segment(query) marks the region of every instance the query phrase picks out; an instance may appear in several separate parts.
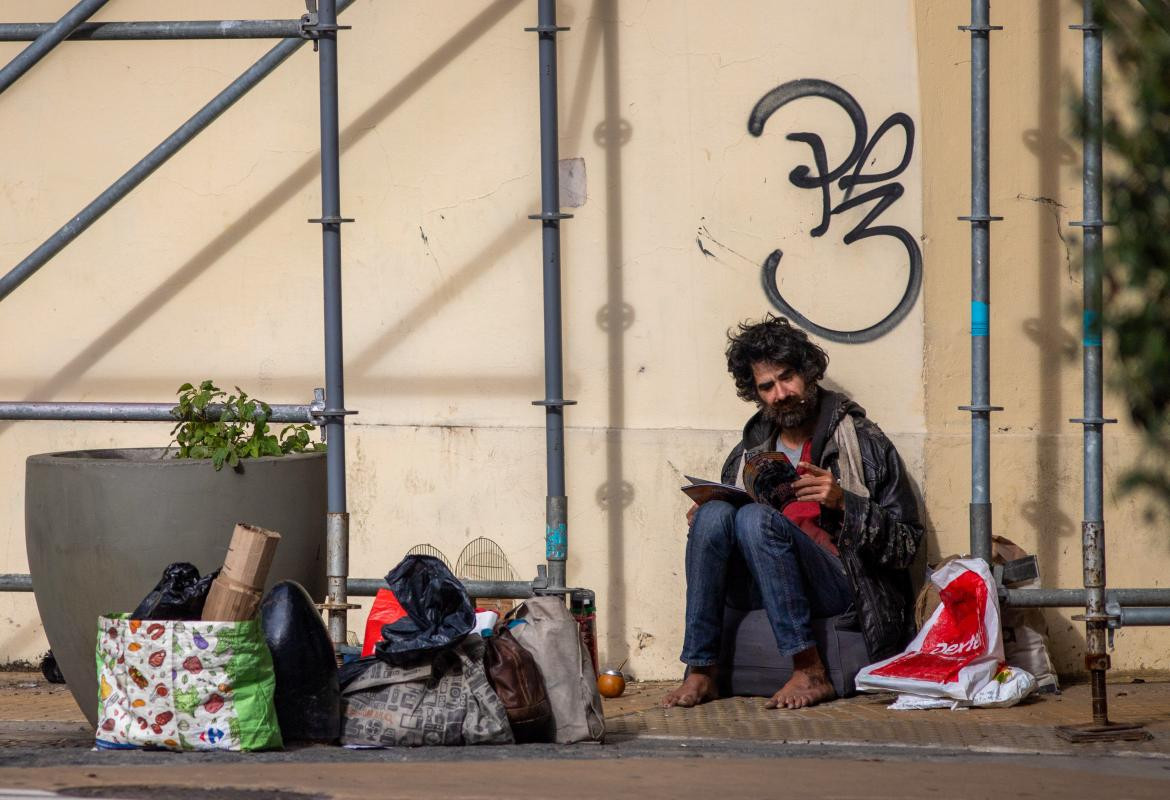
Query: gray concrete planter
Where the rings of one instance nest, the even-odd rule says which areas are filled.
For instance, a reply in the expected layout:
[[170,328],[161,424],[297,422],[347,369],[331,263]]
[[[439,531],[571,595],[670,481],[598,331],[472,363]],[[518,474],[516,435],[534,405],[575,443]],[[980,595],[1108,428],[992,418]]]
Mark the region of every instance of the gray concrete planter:
[[242,474],[227,467],[216,473],[209,461],[165,459],[161,448],[65,452],[30,456],[26,465],[26,546],[36,600],[47,637],[70,689],[91,724],[96,724],[97,688],[95,665],[96,620],[100,613],[131,611],[157,582],[165,566],[178,560],[195,564],[202,574],[221,566],[235,522],[246,521],[282,534],[268,584],[289,578],[301,582],[319,600],[325,593],[326,460],[324,452],[244,460]]

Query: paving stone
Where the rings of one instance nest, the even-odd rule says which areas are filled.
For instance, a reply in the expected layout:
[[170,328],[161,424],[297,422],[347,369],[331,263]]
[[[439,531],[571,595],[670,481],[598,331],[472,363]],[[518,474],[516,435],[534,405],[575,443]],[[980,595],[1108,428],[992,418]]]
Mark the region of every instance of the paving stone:
[[[1109,687],[1110,717],[1116,721],[1143,723],[1153,738],[1145,742],[1073,744],[1058,737],[1055,726],[1089,722],[1092,716],[1088,685],[1074,685],[1060,695],[1037,696],[1011,709],[889,711],[894,694],[860,695],[801,710],[764,709],[765,698],[725,698],[691,709],[662,709],[660,700],[675,684],[668,682],[632,682],[622,697],[605,701],[608,733],[616,741],[657,738],[830,744],[1008,753],[1091,754],[1127,754],[1170,757],[1170,681],[1154,680],[1132,683],[1120,679]],[[91,749],[93,734],[66,688],[45,683],[38,673],[0,673],[0,748]]]
[[894,700],[894,694],[860,695],[801,710],[764,709],[764,698],[725,698],[690,709],[662,709],[656,702],[673,686],[669,682],[638,685],[636,695],[619,708],[607,709],[609,732],[618,737],[671,737],[705,739],[771,741],[798,743],[855,744],[996,752],[1071,754],[1084,753],[1104,754],[1121,752],[1170,757],[1170,680],[1110,685],[1110,719],[1144,724],[1153,738],[1145,742],[1073,744],[1058,737],[1055,726],[1083,723],[1092,720],[1088,685],[1071,686],[1061,695],[1036,696],[1011,709],[892,711],[886,707]]

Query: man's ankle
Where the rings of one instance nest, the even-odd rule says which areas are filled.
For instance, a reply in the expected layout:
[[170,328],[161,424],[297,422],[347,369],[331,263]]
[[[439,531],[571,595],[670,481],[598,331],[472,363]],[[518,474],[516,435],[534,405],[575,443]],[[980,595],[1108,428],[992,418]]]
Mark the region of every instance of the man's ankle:
[[798,653],[793,656],[793,669],[808,673],[821,674],[825,674],[825,668],[815,645]]

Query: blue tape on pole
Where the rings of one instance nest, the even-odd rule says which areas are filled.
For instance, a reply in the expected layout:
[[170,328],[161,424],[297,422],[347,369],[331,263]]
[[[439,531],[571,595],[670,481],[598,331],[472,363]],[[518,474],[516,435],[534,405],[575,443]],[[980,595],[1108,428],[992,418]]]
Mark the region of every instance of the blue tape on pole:
[[989,334],[989,304],[979,301],[972,301],[971,308],[971,335],[974,337],[987,337]]
[[561,523],[554,527],[546,527],[546,559],[565,559],[567,556],[567,527],[565,523]]
[[1083,345],[1087,347],[1100,347],[1102,344],[1101,329],[1101,321],[1099,312],[1091,310],[1084,310],[1083,315]]

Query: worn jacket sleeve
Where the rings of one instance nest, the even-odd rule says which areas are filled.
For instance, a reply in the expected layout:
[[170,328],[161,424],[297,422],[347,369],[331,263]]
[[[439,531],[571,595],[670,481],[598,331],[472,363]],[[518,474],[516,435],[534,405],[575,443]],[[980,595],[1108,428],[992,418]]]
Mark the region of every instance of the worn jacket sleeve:
[[867,498],[845,490],[841,538],[851,545],[863,560],[874,566],[895,569],[909,568],[913,563],[923,536],[923,528],[919,520],[918,504],[909,484],[903,464],[894,447],[876,427],[868,432],[870,457],[865,459],[865,480],[871,496]]

